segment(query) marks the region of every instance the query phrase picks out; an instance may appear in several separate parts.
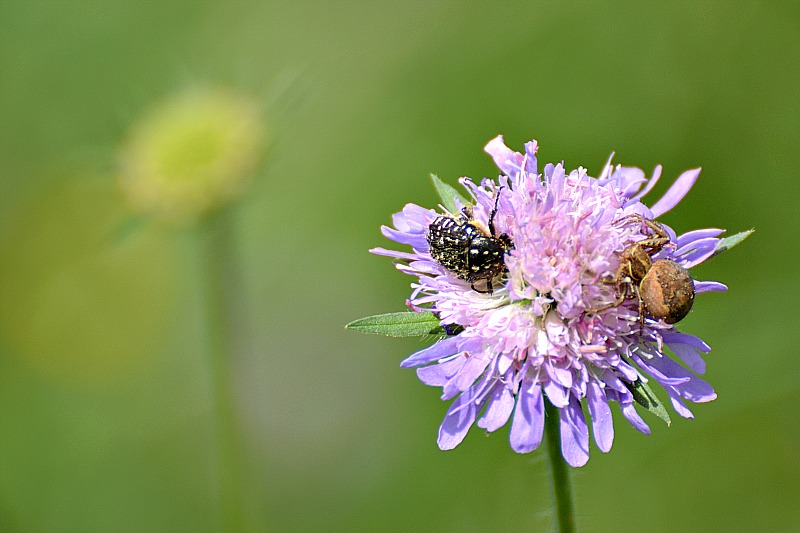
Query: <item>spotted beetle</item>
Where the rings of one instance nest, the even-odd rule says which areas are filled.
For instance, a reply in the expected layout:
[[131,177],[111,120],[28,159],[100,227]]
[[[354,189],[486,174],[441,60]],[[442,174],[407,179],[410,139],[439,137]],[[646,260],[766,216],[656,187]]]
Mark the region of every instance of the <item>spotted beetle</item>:
[[[494,221],[499,197],[499,190],[495,197],[495,203],[488,220],[488,228],[474,218],[471,206],[466,207],[457,215],[443,215],[438,217],[429,225],[426,236],[432,258],[459,278],[469,282],[472,289],[482,293],[491,293],[493,289],[492,280],[507,271],[504,260],[506,253],[514,247],[508,234],[495,235]],[[486,290],[480,290],[475,284],[481,281],[485,283]]]

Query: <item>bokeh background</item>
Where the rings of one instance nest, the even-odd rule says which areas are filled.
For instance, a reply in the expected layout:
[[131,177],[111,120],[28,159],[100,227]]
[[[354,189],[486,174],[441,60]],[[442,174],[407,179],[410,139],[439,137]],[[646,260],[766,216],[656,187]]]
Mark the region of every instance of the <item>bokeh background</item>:
[[[516,455],[508,446],[506,428],[486,437],[475,428],[455,451],[439,452],[435,433],[448,406],[398,363],[424,341],[365,336],[343,330],[344,323],[366,315],[402,310],[411,280],[366,250],[386,244],[378,229],[407,202],[435,206],[430,171],[453,184],[459,176],[496,177],[497,171],[481,148],[499,132],[516,149],[534,137],[541,143],[540,160],[585,166],[595,175],[612,150],[616,161],[648,170],[662,162],[666,171],[651,203],[683,169],[704,167],[693,192],[663,219],[678,231],[717,225],[733,232],[757,228],[750,241],[694,270],[698,277],[729,283],[729,293],[701,295],[681,329],[702,337],[712,346],[707,377],[719,393],[718,401],[694,407],[695,421],[675,417],[670,428],[645,413],[654,434],[640,436],[617,413],[615,447],[606,455],[593,447],[588,465],[573,473],[579,525],[586,531],[800,530],[800,424],[794,412],[800,390],[797,344],[800,292],[797,281],[800,144],[800,8],[796,2],[348,2],[4,1],[0,2],[0,531],[218,531],[230,528],[226,487],[231,456],[238,465],[233,503],[242,518],[238,527],[254,531],[430,531],[549,530],[551,496],[544,454]],[[118,188],[118,152],[137,123],[154,105],[193,86],[226,87],[261,102],[270,141],[253,188],[226,213],[226,239],[210,239],[202,226],[178,226],[133,218]],[[224,243],[233,319],[227,365],[234,422],[220,409],[213,353],[214,299],[209,296],[209,245]],[[231,455],[221,425],[239,434]]]

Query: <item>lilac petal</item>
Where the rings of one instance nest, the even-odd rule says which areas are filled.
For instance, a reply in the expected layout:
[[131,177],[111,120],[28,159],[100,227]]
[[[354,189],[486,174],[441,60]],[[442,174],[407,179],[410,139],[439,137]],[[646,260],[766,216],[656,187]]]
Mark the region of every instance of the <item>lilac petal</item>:
[[402,368],[409,368],[426,364],[435,361],[444,357],[452,355],[461,351],[461,345],[465,344],[463,339],[458,336],[454,336],[442,340],[428,347],[413,354],[400,363]]
[[[648,361],[653,372],[653,377],[662,384],[662,380],[658,375],[673,377],[669,382],[663,380],[664,386],[672,386],[680,396],[693,402],[698,403],[713,401],[716,397],[716,393],[710,385],[698,377],[692,374],[686,369],[668,357],[655,357]],[[685,382],[675,384],[674,378],[682,378],[688,378]]]
[[640,377],[638,371],[626,362],[622,361],[618,365],[616,369],[625,379],[627,381],[632,383],[636,381]]
[[[601,379],[608,389],[612,389],[618,392],[628,392],[628,390],[625,386],[621,379],[610,369],[607,369],[602,372]],[[613,395],[609,395],[607,391],[607,396],[610,396],[613,400],[614,396]]]
[[667,385],[676,386],[688,383],[693,375],[689,373],[684,369],[678,365],[683,371],[676,376],[668,373],[662,372],[656,364],[664,358],[674,363],[672,360],[665,356],[660,355],[649,358],[637,357],[636,361],[643,370],[661,384],[665,386]]
[[657,218],[667,212],[677,205],[689,191],[699,176],[701,169],[697,168],[686,171],[680,175],[664,195],[650,209]]
[[543,384],[545,394],[553,405],[559,408],[565,407],[569,403],[568,391],[553,381],[549,380]]
[[699,354],[698,350],[692,346],[678,343],[667,343],[668,347],[693,371],[698,374],[701,374],[705,373],[706,367],[706,362]]
[[392,224],[399,230],[406,233],[424,233],[432,220],[438,215],[433,209],[428,209],[412,203],[408,203],[403,207],[402,211],[392,215]]
[[519,153],[512,150],[506,146],[502,135],[499,135],[488,142],[483,150],[490,155],[500,170],[508,176],[513,177],[517,175],[521,169],[524,157]]
[[694,347],[704,353],[709,353],[712,349],[701,339],[693,335],[677,332],[670,332],[661,334],[663,339],[667,344],[686,344]]
[[573,374],[571,369],[558,366],[552,362],[547,361],[544,365],[547,374],[551,379],[554,382],[560,385],[565,389],[571,388],[573,381]]
[[376,255],[385,256],[401,259],[414,260],[420,259],[418,255],[414,253],[401,252],[378,247],[369,250],[369,252]]
[[590,416],[592,420],[592,427],[595,441],[599,449],[604,452],[610,451],[613,442],[614,434],[612,415],[611,410],[607,402],[605,393],[596,380],[590,380],[588,384],[587,396],[587,400]]
[[447,400],[454,397],[460,392],[464,391],[471,387],[475,382],[484,372],[491,359],[483,354],[479,355],[466,355],[467,361],[459,372],[444,386],[442,399]]
[[622,190],[621,192],[624,197],[629,198],[633,196],[639,189],[642,183],[646,181],[645,174],[642,170],[636,167],[621,167],[618,173],[619,186]]
[[724,292],[728,290],[727,286],[721,283],[713,281],[695,281],[694,284],[696,294],[699,294],[707,292]]
[[694,250],[679,258],[676,258],[678,263],[684,268],[689,269],[704,262],[708,259],[713,256],[715,252],[714,249],[707,248],[705,249]]
[[714,228],[705,228],[687,232],[677,237],[675,244],[680,248],[692,242],[702,239],[713,237],[717,237],[722,234],[725,230]]
[[542,440],[545,414],[544,409],[544,402],[541,389],[538,383],[532,382],[529,387],[521,392],[517,401],[509,437],[511,448],[518,453],[528,453],[538,448]]
[[589,457],[589,442],[588,429],[583,412],[577,399],[570,397],[569,403],[566,408],[559,409],[560,415],[560,425],[562,454],[569,466],[578,467],[585,465]]
[[499,374],[505,374],[511,366],[514,363],[515,359],[512,352],[502,352],[497,358],[497,370]]
[[441,363],[419,368],[416,371],[419,379],[425,384],[431,386],[444,386],[463,366],[466,362],[466,358],[458,356]]
[[688,419],[694,419],[693,413],[687,408],[685,404],[679,396],[677,392],[670,387],[664,387],[667,392],[674,410],[681,416]]
[[429,247],[424,233],[409,233],[400,231],[390,228],[387,226],[381,226],[381,232],[384,236],[401,244],[409,245],[416,250],[427,251]]
[[661,175],[662,169],[662,165],[657,165],[654,169],[653,175],[649,180],[645,188],[643,189],[635,196],[633,198],[638,200],[643,197],[647,194],[652,190],[659,180]]
[[620,402],[623,415],[634,428],[645,435],[650,435],[651,431],[649,427],[640,416],[636,410],[632,401],[629,401],[624,403]]
[[481,406],[477,404],[473,401],[474,392],[470,389],[461,394],[452,404],[447,413],[439,429],[439,434],[437,442],[440,449],[445,450],[449,450],[454,448],[461,443],[472,425]]
[[597,178],[598,181],[605,183],[604,179],[607,180],[610,175],[612,171],[612,161],[615,154],[613,151],[608,158],[599,175]]
[[538,149],[538,144],[536,140],[534,140],[524,144],[526,154],[525,163],[525,171],[529,173],[534,175],[538,174],[538,162],[536,156]]
[[433,275],[441,274],[443,270],[442,266],[432,260],[421,259],[411,262],[407,267],[402,264],[396,264],[397,269],[409,274],[422,273]]
[[713,237],[705,237],[707,238],[697,239],[681,246],[672,254],[676,257],[682,257],[688,255],[689,252],[698,250],[704,252],[708,250],[712,251],[716,249],[720,239]]
[[488,400],[488,404],[484,415],[478,420],[477,425],[489,432],[495,431],[506,424],[514,408],[514,396],[510,390],[504,384],[498,380],[495,386],[491,396]]

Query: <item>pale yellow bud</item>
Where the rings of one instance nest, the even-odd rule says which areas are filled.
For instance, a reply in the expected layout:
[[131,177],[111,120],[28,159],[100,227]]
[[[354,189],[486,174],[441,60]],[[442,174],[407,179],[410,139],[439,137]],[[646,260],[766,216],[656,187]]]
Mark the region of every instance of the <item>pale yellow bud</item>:
[[136,210],[173,223],[190,223],[229,203],[242,194],[258,172],[266,142],[266,134],[260,106],[251,99],[228,90],[195,88],[178,94],[151,109],[134,127],[119,156],[121,185],[131,206]]

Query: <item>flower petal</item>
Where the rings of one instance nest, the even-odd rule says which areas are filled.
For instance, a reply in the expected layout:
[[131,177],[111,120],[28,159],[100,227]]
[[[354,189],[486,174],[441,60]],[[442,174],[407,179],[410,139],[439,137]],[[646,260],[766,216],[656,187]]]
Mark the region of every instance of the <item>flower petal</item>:
[[657,218],[667,212],[677,205],[689,191],[700,174],[701,168],[697,168],[686,171],[678,177],[662,198],[657,201],[650,209]]
[[377,247],[369,250],[369,252],[376,255],[392,257],[394,258],[411,260],[411,261],[419,259],[418,255],[414,253],[410,253],[391,250],[386,249],[381,247]]
[[702,339],[693,335],[677,332],[668,332],[662,334],[662,338],[668,345],[675,343],[686,344],[694,347],[704,353],[710,353],[711,349]]
[[544,401],[541,388],[537,382],[531,382],[530,386],[522,390],[517,401],[509,437],[511,448],[518,453],[527,453],[538,448],[542,440],[544,424]]
[[465,341],[459,336],[454,336],[442,340],[432,345],[413,354],[400,363],[402,368],[409,368],[426,364],[440,359],[444,357],[452,355],[461,351],[461,346]]
[[728,290],[727,286],[721,283],[714,281],[695,281],[694,284],[696,294],[699,294],[707,292],[724,292]]
[[662,172],[662,165],[657,165],[654,169],[653,174],[644,189],[634,196],[634,199],[639,199],[643,197],[650,192],[659,180]]
[[440,449],[445,450],[449,450],[454,448],[461,443],[472,425],[481,406],[476,404],[473,400],[474,391],[471,388],[460,395],[451,405],[439,429],[439,434],[437,442]]
[[632,400],[624,399],[620,398],[620,404],[623,415],[634,428],[645,435],[651,435],[651,430],[647,424],[638,413],[635,408]]
[[588,429],[583,412],[577,399],[570,397],[569,404],[564,408],[559,409],[560,415],[560,426],[562,454],[569,466],[578,467],[585,465],[589,457],[589,444]]
[[485,353],[471,354],[465,352],[466,362],[456,375],[444,386],[442,398],[446,400],[452,398],[457,394],[470,388],[483,373],[491,361],[490,355]]
[[558,408],[562,408],[568,405],[569,400],[568,391],[550,379],[543,384],[545,393],[552,404]]
[[705,237],[707,238],[696,239],[681,246],[672,254],[676,257],[682,257],[687,255],[693,251],[714,251],[719,243],[719,239],[714,237]]
[[503,383],[498,380],[490,397],[488,400],[488,404],[483,416],[478,420],[477,425],[489,432],[495,431],[506,424],[514,408],[515,400],[513,393]]
[[466,362],[466,358],[458,356],[440,363],[418,368],[416,372],[419,379],[425,384],[431,386],[444,386],[463,366]]
[[409,233],[396,230],[386,226],[381,226],[381,233],[387,238],[395,241],[401,244],[409,245],[416,250],[426,252],[429,248],[429,247],[424,233]]
[[705,373],[706,367],[706,362],[699,354],[698,350],[692,346],[678,343],[668,343],[669,348],[694,372],[698,374],[702,374]]
[[[649,360],[650,372],[657,381],[667,387],[671,386],[682,397],[696,403],[708,402],[716,398],[716,393],[710,385],[668,357],[665,356],[661,357],[655,357]],[[681,383],[675,383],[681,378],[686,379]],[[669,376],[670,380],[664,380],[662,376]]]
[[525,171],[529,173],[534,175],[538,174],[538,162],[536,156],[538,149],[538,143],[536,139],[524,144],[525,152]]
[[617,173],[617,177],[620,189],[621,189],[621,194],[627,198],[633,197],[640,188],[642,183],[646,181],[645,175],[644,171],[636,167],[621,167]]
[[512,150],[505,145],[503,136],[499,135],[488,142],[484,149],[485,152],[491,156],[495,163],[501,171],[510,177],[515,177],[520,171],[522,167],[524,156],[519,153]]
[[670,387],[665,388],[669,396],[672,405],[674,409],[678,414],[684,418],[690,419],[694,419],[693,413],[687,408],[685,404],[679,396],[677,392]]
[[607,453],[611,449],[614,436],[613,420],[611,410],[607,402],[605,393],[598,382],[592,379],[588,382],[587,396],[587,400],[589,411],[592,421],[592,426],[595,442],[600,450]]
[[722,234],[725,230],[714,228],[705,228],[687,232],[677,237],[675,243],[679,249],[680,248],[694,241],[711,237],[717,237]]

